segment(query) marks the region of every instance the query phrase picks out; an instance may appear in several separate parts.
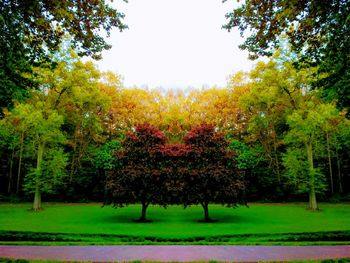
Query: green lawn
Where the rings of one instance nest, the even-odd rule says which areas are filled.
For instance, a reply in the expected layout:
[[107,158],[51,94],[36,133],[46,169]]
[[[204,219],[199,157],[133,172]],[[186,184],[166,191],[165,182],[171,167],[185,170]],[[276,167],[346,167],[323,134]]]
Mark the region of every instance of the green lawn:
[[[31,205],[27,204],[12,205],[3,203],[0,207],[0,241],[9,240],[8,235],[15,235],[26,236],[26,231],[45,233],[67,233],[66,237],[76,235],[74,240],[87,241],[95,240],[99,236],[104,236],[104,240],[113,241],[142,241],[142,239],[160,241],[193,241],[197,240],[216,241],[270,241],[277,240],[281,241],[306,240],[317,241],[318,236],[322,241],[350,241],[350,205],[342,205],[321,204],[322,212],[312,212],[305,210],[305,205],[252,205],[248,208],[242,207],[234,209],[216,205],[210,207],[211,217],[217,219],[217,223],[201,223],[196,221],[202,218],[202,209],[198,205],[184,209],[179,206],[171,206],[166,209],[154,206],[148,208],[148,218],[154,221],[150,223],[134,223],[131,219],[137,219],[140,212],[140,206],[134,205],[123,208],[101,207],[97,205],[45,205],[45,210],[38,213],[28,211]],[[28,237],[35,235],[29,232]],[[25,238],[16,240],[27,240]],[[322,236],[326,234],[326,239]],[[341,238],[337,238],[340,234]]]

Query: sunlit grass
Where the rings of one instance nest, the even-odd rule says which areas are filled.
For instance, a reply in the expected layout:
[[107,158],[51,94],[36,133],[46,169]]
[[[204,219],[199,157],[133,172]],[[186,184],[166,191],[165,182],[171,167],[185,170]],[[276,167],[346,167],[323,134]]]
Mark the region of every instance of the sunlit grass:
[[350,230],[350,206],[344,205],[321,205],[322,212],[312,212],[305,210],[305,206],[295,205],[253,205],[249,207],[240,207],[235,209],[214,205],[210,207],[210,215],[219,221],[215,223],[202,223],[196,222],[203,217],[201,206],[195,206],[184,209],[180,206],[171,206],[166,209],[152,205],[148,210],[148,218],[154,222],[148,223],[136,223],[131,220],[139,218],[140,206],[134,205],[122,208],[102,207],[98,205],[45,205],[45,210],[37,213],[29,211],[30,205],[20,205],[0,205],[0,230],[9,230],[43,232],[70,233],[89,233],[145,236],[168,237],[215,236],[219,235],[240,234],[271,233],[285,233],[306,232]]

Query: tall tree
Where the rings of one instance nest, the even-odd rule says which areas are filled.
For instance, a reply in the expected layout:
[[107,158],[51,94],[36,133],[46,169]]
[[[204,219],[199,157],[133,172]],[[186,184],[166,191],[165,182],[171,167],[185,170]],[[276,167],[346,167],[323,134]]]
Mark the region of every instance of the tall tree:
[[122,206],[131,203],[140,202],[142,205],[141,215],[138,221],[142,222],[146,222],[146,212],[148,207],[151,203],[155,204],[166,205],[164,190],[165,179],[160,170],[160,147],[165,145],[165,135],[152,125],[146,124],[140,124],[135,127],[135,131],[128,133],[121,145],[123,150],[117,154],[121,167],[112,170],[107,176],[106,185],[107,189],[111,194],[112,201],[115,206]]
[[[318,208],[316,197],[316,192],[324,192],[326,189],[326,185],[324,182],[324,175],[321,170],[316,161],[319,155],[318,151],[323,142],[329,143],[329,133],[324,133],[324,131],[331,132],[327,129],[329,116],[334,116],[338,115],[334,106],[330,104],[325,104],[319,103],[316,108],[315,101],[310,100],[305,103],[304,106],[299,109],[294,111],[287,119],[290,129],[285,139],[289,146],[286,154],[284,160],[287,170],[287,175],[294,180],[301,190],[308,192],[309,196],[309,209],[314,211],[319,209]],[[331,177],[331,187],[333,187],[332,179]]]
[[49,109],[44,102],[38,101],[31,101],[31,103],[19,104],[5,117],[16,120],[16,122],[21,122],[25,123],[27,129],[25,135],[29,144],[26,148],[27,154],[32,156],[36,163],[36,165],[29,170],[25,177],[25,187],[28,193],[34,193],[33,210],[38,211],[42,209],[41,198],[42,193],[53,191],[54,187],[63,183],[63,178],[65,174],[65,167],[67,162],[67,158],[63,151],[62,146],[64,142],[65,138],[59,129],[63,123],[63,117],[58,114],[57,111]]
[[307,91],[314,72],[314,68],[304,69],[297,69],[293,67],[293,63],[288,52],[278,52],[267,62],[258,62],[250,72],[245,74],[241,73],[232,77],[229,87],[233,102],[237,107],[237,121],[231,134],[236,140],[245,142],[254,153],[257,161],[256,166],[248,172],[247,177],[252,185],[249,190],[259,192],[260,198],[265,198],[271,200],[285,200],[288,195],[285,191],[284,179],[282,176],[283,170],[282,159],[282,154],[285,148],[284,141],[284,134],[288,129],[286,122],[286,117],[294,109],[298,108],[302,98],[302,90]]
[[[111,106],[110,90],[117,92],[115,85],[118,80],[114,79],[114,75],[100,72],[92,62],[87,62],[83,63],[72,51],[71,54],[65,55],[65,61],[58,61],[55,69],[39,68],[35,69],[38,75],[37,80],[40,85],[43,93],[47,92],[47,99],[53,109],[57,110],[64,118],[63,130],[67,138],[67,146],[70,158],[69,162],[70,186],[83,187],[92,187],[92,181],[94,174],[92,169],[94,161],[95,154],[98,150],[97,147],[104,142],[110,135],[111,131],[108,131],[106,127]],[[74,195],[79,199],[79,194],[72,191],[67,191],[70,195]]]
[[238,204],[244,204],[244,193],[245,187],[244,180],[236,168],[233,159],[234,154],[228,148],[228,142],[224,139],[224,134],[217,131],[214,125],[206,124],[202,124],[189,131],[184,138],[185,144],[191,147],[191,151],[188,165],[190,170],[189,175],[185,179],[184,202],[185,206],[192,204],[199,204],[203,207],[204,215],[204,221],[208,222],[212,221],[209,215],[209,203],[214,202],[221,203],[228,206],[235,206]]
[[186,204],[186,198],[184,193],[186,188],[186,183],[191,173],[191,167],[190,163],[191,155],[191,146],[181,143],[171,143],[160,147],[161,158],[161,163],[160,168],[161,172],[164,177],[166,182],[164,185],[165,189],[164,188],[165,199],[167,204]]

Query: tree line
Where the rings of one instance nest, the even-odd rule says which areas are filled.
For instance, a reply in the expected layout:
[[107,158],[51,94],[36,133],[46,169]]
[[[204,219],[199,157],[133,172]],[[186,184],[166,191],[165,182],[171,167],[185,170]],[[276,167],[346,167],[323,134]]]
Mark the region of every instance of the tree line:
[[33,67],[39,87],[31,90],[30,98],[22,102],[15,101],[13,109],[4,109],[0,127],[1,145],[1,192],[4,199],[20,197],[28,198],[39,190],[50,200],[73,201],[102,201],[104,197],[106,176],[112,168],[116,157],[111,154],[121,148],[126,135],[141,123],[150,123],[163,133],[168,143],[181,143],[192,128],[204,123],[211,123],[223,134],[228,142],[227,148],[236,153],[232,158],[239,170],[245,175],[247,200],[284,201],[306,200],[306,194],[310,195],[310,208],[317,209],[316,194],[323,200],[347,198],[349,177],[349,159],[348,155],[350,130],[345,110],[339,110],[333,102],[326,102],[311,85],[316,68],[296,69],[289,52],[277,52],[269,62],[258,62],[251,72],[242,72],[232,76],[226,88],[213,88],[184,91],[124,88],[119,76],[109,72],[100,72],[92,62],[83,62],[72,52],[64,51],[64,60],[57,60],[55,69]]
[[[2,200],[35,200],[34,209],[40,202],[42,193],[46,200],[75,201],[104,201],[106,179],[114,168],[116,156],[112,153],[125,150],[122,143],[139,123],[149,123],[165,134],[167,144],[181,144],[192,129],[203,123],[212,123],[228,142],[227,149],[235,153],[231,158],[244,177],[246,200],[277,201],[296,201],[309,199],[310,209],[317,210],[317,200],[349,200],[350,160],[348,153],[350,149],[349,102],[349,21],[348,17],[350,5],[348,1],[299,1],[297,6],[282,2],[262,0],[244,3],[227,15],[228,23],[224,27],[229,30],[237,26],[243,34],[249,29],[251,34],[240,48],[248,49],[253,59],[263,55],[270,57],[266,62],[258,62],[250,72],[240,72],[230,77],[227,87],[187,90],[173,90],[125,88],[119,75],[109,72],[100,72],[92,62],[83,62],[80,57],[85,55],[99,58],[101,51],[110,47],[100,35],[98,30],[105,30],[108,34],[113,27],[123,30],[128,27],[121,21],[124,15],[103,1],[16,1],[5,0],[0,3],[0,78],[0,196]],[[169,160],[177,163],[176,156],[168,156]]]

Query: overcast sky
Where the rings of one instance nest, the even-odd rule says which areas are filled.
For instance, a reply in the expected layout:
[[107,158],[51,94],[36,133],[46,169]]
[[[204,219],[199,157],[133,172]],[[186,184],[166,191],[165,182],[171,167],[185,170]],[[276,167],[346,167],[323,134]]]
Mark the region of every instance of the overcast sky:
[[135,85],[141,87],[147,86],[151,88],[161,87],[166,88],[180,88],[210,86],[217,86],[222,87],[226,85],[228,76],[240,70],[250,70],[252,62],[247,59],[247,53],[239,50],[238,46],[242,41],[237,30],[229,33],[221,28],[226,21],[225,14],[231,10],[236,1],[232,0],[224,3],[220,0],[129,0],[128,4],[120,0],[115,0],[113,4],[126,15],[125,22],[130,28],[121,33],[116,30],[112,32],[111,37],[106,40],[113,45],[112,49],[103,53],[103,61],[96,62],[101,70],[110,70],[118,73],[123,76],[125,86],[129,87]]

